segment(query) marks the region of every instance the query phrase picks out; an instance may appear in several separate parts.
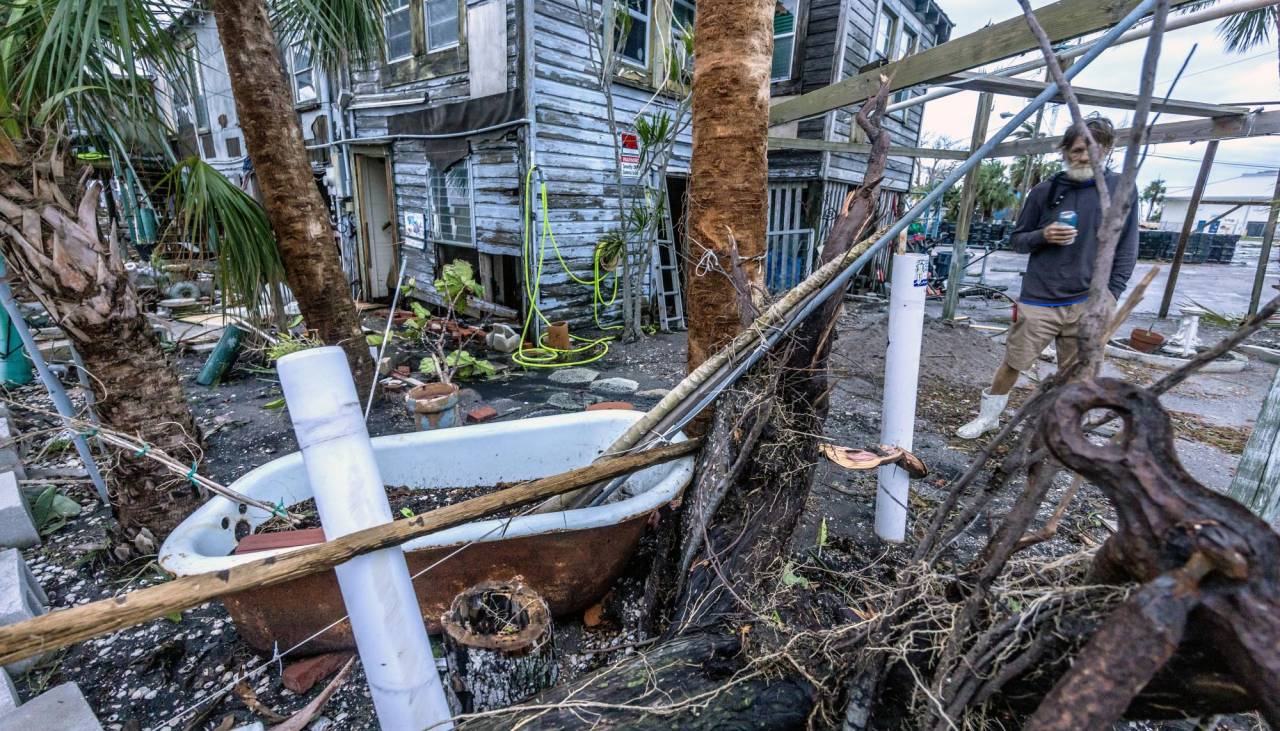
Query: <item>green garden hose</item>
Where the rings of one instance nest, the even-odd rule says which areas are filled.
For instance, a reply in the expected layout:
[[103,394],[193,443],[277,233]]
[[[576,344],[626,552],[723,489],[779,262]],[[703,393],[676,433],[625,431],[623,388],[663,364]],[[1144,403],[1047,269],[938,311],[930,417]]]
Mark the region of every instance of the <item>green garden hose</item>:
[[611,307],[617,300],[619,287],[618,276],[614,274],[611,294],[606,298],[601,286],[612,272],[602,270],[603,247],[597,246],[594,253],[592,278],[584,279],[575,275],[562,255],[550,225],[547,186],[536,166],[532,166],[526,176],[526,191],[530,191],[535,173],[539,173],[538,194],[542,217],[541,236],[536,236],[533,230],[532,195],[527,195],[524,206],[524,237],[522,253],[525,261],[536,263],[535,274],[525,280],[528,308],[521,333],[519,349],[511,356],[513,361],[527,368],[561,368],[585,365],[601,359],[608,351],[608,343],[615,338],[610,335],[594,339],[571,336],[571,340],[581,344],[567,349],[553,348],[546,343],[546,332],[539,336],[536,348],[526,349],[525,344],[535,316],[548,327],[552,323],[538,308],[543,267],[549,242],[563,270],[573,282],[593,288],[593,314],[596,325],[603,331],[622,330],[621,325],[607,325],[601,322],[601,309]]

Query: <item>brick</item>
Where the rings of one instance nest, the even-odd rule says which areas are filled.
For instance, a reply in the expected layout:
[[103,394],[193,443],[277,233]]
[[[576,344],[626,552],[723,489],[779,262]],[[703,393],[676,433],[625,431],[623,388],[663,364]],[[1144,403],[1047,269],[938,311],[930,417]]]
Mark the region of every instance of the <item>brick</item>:
[[590,405],[586,407],[585,411],[614,410],[635,410],[635,406],[631,403],[619,401],[608,401]]
[[75,683],[65,683],[47,691],[0,718],[0,731],[31,731],[36,728],[45,731],[102,731],[102,726],[98,721],[83,694]]
[[[0,552],[0,627],[33,618],[48,613],[48,599],[17,549],[11,548]],[[27,672],[40,660],[40,655],[11,663],[5,667],[12,676]]]
[[0,547],[11,547],[24,548],[37,545],[41,542],[27,501],[19,486],[17,475],[12,471],[2,471],[0,475]]
[[469,410],[466,414],[468,422],[479,423],[498,417],[498,411],[491,406],[485,405]]
[[301,694],[305,693],[321,681],[336,673],[354,654],[350,652],[334,652],[311,657],[289,664],[282,673],[282,682],[285,687],[294,693]]

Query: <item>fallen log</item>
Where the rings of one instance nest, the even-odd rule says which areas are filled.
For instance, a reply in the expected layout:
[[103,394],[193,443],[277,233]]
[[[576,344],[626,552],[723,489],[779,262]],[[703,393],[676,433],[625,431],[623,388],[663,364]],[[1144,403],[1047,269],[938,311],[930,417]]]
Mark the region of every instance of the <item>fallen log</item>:
[[598,482],[686,456],[700,448],[701,440],[689,440],[660,448],[599,461],[586,467],[536,480],[406,519],[395,521],[283,555],[269,557],[226,570],[180,578],[167,583],[69,609],[55,611],[33,619],[0,628],[0,665],[63,647],[176,612],[196,607],[209,601],[250,588],[272,586],[332,568],[362,554],[399,545],[416,538],[511,508],[523,506]]

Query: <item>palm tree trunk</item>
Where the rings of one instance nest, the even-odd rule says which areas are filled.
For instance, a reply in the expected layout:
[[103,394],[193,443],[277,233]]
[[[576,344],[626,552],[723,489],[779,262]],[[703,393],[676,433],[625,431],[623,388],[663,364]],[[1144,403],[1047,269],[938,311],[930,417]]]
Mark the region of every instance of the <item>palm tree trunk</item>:
[[263,196],[264,207],[275,231],[286,275],[308,327],[316,331],[324,342],[343,346],[357,383],[367,386],[375,373],[344,273],[328,211],[315,184],[305,150],[301,128],[293,103],[293,95],[282,65],[264,0],[213,0],[213,7],[240,123]]
[[[116,247],[99,229],[96,208],[101,185],[96,180],[81,188],[73,160],[58,148],[50,159],[35,159],[44,145],[27,140],[19,149],[17,165],[0,165],[0,242],[6,262],[35,298],[40,301],[81,354],[93,385],[96,412],[104,425],[138,437],[177,458],[193,460],[199,457],[200,436],[179,382],[149,324]],[[143,553],[153,553],[162,539],[204,499],[194,486],[145,457],[122,455],[112,474],[113,506],[123,537]]]
[[[688,368],[694,369],[739,332],[747,304],[763,286],[762,260],[766,245],[767,199],[767,125],[773,43],[772,28],[775,0],[703,0],[696,15],[697,61],[694,67],[692,110],[693,145],[690,176],[688,293]],[[733,270],[737,258],[742,258],[740,278]],[[703,258],[714,256],[717,264],[707,268]],[[735,274],[736,283],[726,273]]]

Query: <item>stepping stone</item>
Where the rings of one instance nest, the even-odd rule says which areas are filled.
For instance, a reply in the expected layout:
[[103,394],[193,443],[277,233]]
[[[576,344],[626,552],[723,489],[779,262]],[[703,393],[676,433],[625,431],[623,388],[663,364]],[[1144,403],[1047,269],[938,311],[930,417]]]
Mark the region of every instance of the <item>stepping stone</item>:
[[569,411],[580,411],[586,408],[586,407],[599,401],[597,397],[586,394],[566,392],[562,392],[552,395],[548,400],[548,404],[562,410]]
[[590,390],[597,393],[612,395],[629,395],[634,393],[638,390],[639,386],[638,382],[629,379],[614,377],[595,381],[590,385]]
[[[48,610],[48,599],[44,592],[16,548],[0,551],[0,627],[44,615]],[[26,672],[40,660],[41,655],[13,662],[5,667],[11,675],[18,675]]]
[[24,548],[40,544],[40,537],[25,496],[19,486],[15,472],[11,471],[0,472],[0,547],[9,547]]
[[68,682],[50,689],[0,718],[0,731],[31,731],[36,728],[45,731],[102,731],[102,727],[76,683]]
[[549,377],[552,382],[567,385],[583,385],[590,384],[599,376],[599,372],[588,368],[576,367],[571,368],[559,369],[553,371]]

